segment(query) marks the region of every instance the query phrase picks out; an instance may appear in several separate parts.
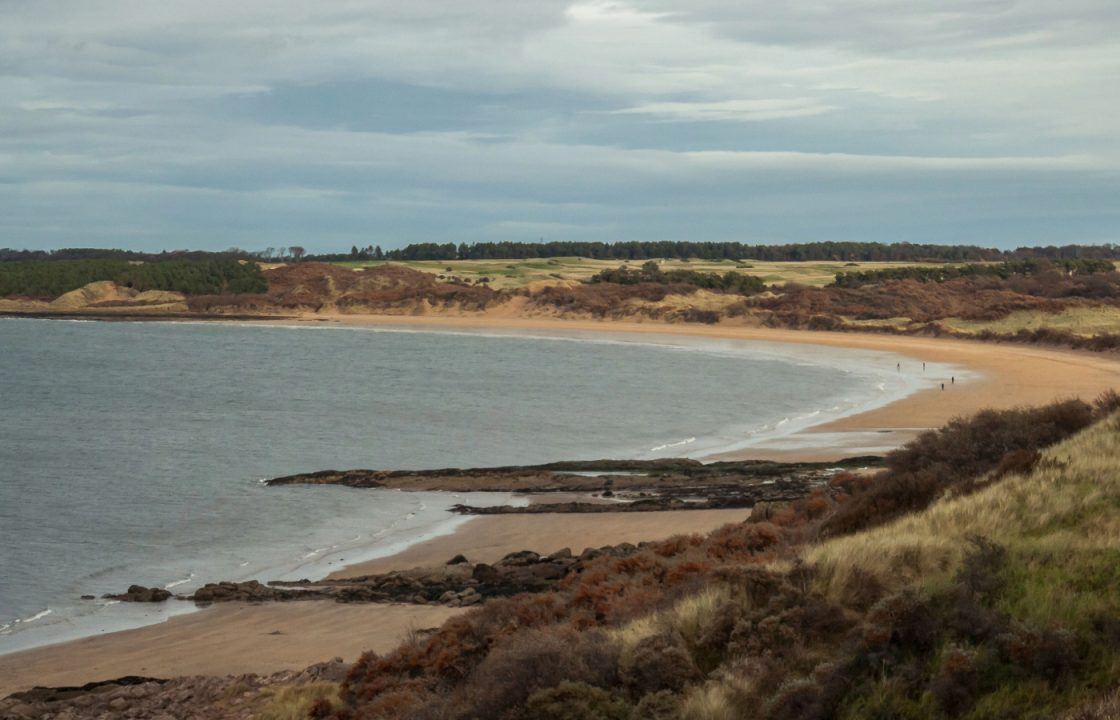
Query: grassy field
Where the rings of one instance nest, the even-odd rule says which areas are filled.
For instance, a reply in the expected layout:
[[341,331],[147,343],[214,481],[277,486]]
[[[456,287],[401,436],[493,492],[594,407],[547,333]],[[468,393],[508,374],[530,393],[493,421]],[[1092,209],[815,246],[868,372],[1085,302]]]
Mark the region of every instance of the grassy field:
[[[472,282],[483,277],[490,278],[490,285],[497,289],[515,288],[539,281],[585,280],[603,270],[616,268],[623,264],[640,265],[643,261],[594,260],[576,257],[541,259],[485,261],[479,260],[457,261],[414,261],[396,263],[419,270],[439,275],[455,276]],[[859,263],[825,262],[699,261],[663,260],[659,262],[664,270],[685,269],[708,272],[726,272],[733,270],[760,277],[767,283],[795,282],[807,285],[822,286],[832,282],[838,272],[914,266],[922,263]],[[375,261],[338,262],[347,267],[366,267],[381,264]]]
[[1021,329],[1035,330],[1043,327],[1062,330],[1087,337],[1105,333],[1120,333],[1120,308],[1112,307],[1098,307],[1096,308],[1072,308],[1056,313],[1045,313],[1034,311],[1022,311],[1011,313],[1007,317],[993,321],[971,321],[958,318],[952,318],[942,321],[951,328],[965,332],[976,333],[987,330],[1000,333],[1013,333]]
[[[485,277],[494,289],[513,289],[537,283],[582,282],[605,269],[613,269],[623,265],[639,266],[643,261],[595,260],[577,257],[520,260],[414,261],[394,263],[449,279],[454,278],[473,283]],[[832,282],[838,272],[864,271],[925,265],[930,263],[863,262],[859,263],[829,262],[695,261],[659,260],[662,270],[687,269],[705,272],[727,272],[733,270],[762,278],[767,284],[790,283],[822,287]],[[1052,328],[1087,337],[1108,333],[1120,333],[1120,308],[1098,307],[1094,308],[1073,308],[1057,313],[1021,310],[996,321],[973,321],[960,318],[947,318],[939,322],[955,330],[966,333],[994,332],[1006,333],[1043,328]],[[900,317],[881,320],[861,320],[849,317],[845,319],[850,325],[872,327],[886,326],[902,329],[911,323],[909,318]],[[723,305],[708,294],[690,297],[689,303],[701,309],[717,309]],[[386,263],[373,261],[337,262],[351,268],[372,267]]]

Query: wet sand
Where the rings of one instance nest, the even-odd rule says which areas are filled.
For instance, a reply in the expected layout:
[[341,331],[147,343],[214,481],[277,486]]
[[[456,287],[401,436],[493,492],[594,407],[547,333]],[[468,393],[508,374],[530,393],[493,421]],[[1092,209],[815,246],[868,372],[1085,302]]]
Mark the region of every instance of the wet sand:
[[[266,604],[221,604],[155,625],[101,635],[0,656],[0,697],[35,686],[69,686],[130,675],[161,677],[198,674],[217,675],[272,672],[297,669],[338,656],[351,662],[365,650],[388,652],[405,638],[410,630],[434,627],[463,610],[438,606],[366,604],[355,605],[321,601]],[[607,516],[537,515],[485,516],[473,518],[454,533],[412,546],[400,554],[348,567],[335,575],[348,576],[441,564],[460,552],[475,560],[496,560],[511,551],[532,549],[545,554],[567,546],[577,553],[586,547],[659,539],[686,532],[704,532],[749,516],[749,509],[637,513]]]
[[163,623],[4,655],[0,655],[0,697],[35,686],[73,686],[131,675],[162,678],[186,675],[266,674],[283,670],[294,670],[338,656],[352,662],[365,650],[388,652],[405,638],[410,630],[436,627],[461,610],[437,606],[339,604],[325,600],[255,605],[238,603],[225,604],[170,619]]

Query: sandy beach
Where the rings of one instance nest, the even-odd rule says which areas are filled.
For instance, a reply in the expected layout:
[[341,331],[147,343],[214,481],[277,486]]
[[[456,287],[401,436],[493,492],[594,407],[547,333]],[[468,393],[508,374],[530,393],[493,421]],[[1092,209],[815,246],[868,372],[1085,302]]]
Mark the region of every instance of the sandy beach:
[[[790,459],[826,459],[851,454],[863,444],[898,445],[919,431],[981,408],[1045,403],[1058,398],[1079,397],[1089,399],[1120,384],[1120,360],[1113,356],[1018,345],[867,334],[804,332],[723,325],[716,326],[485,317],[314,315],[294,322],[405,327],[420,329],[519,332],[607,332],[806,344],[824,354],[836,347],[895,352],[913,363],[939,362],[966,368],[974,379],[939,390],[920,391],[893,404],[805,431],[799,441],[812,440],[812,447],[756,447],[736,455]],[[297,669],[338,655],[352,661],[364,650],[387,651],[412,629],[436,626],[459,610],[441,607],[342,604],[310,602],[258,606],[226,605],[175,618],[161,624],[0,656],[0,696],[35,685],[70,685],[128,675],[229,674]],[[336,576],[353,576],[442,563],[460,552],[475,561],[493,561],[512,551],[530,549],[545,553],[569,546],[576,553],[586,547],[656,539],[687,532],[703,532],[747,517],[748,509],[604,515],[510,515],[473,518],[453,534],[412,546],[400,554],[344,568]]]
[[[130,675],[169,677],[177,675],[263,673],[297,669],[338,656],[353,662],[365,649],[386,653],[402,641],[411,630],[436,627],[461,609],[436,606],[365,604],[355,605],[316,601],[269,604],[221,604],[157,624],[0,656],[0,697],[35,686],[71,686]],[[663,538],[686,532],[704,532],[747,517],[749,509],[707,511],[635,513],[606,516],[537,515],[487,516],[473,518],[455,533],[418,544],[397,555],[349,567],[338,574],[343,576],[441,564],[460,552],[479,560],[496,560],[510,551],[532,549],[545,553],[567,546],[578,552],[586,547]]]

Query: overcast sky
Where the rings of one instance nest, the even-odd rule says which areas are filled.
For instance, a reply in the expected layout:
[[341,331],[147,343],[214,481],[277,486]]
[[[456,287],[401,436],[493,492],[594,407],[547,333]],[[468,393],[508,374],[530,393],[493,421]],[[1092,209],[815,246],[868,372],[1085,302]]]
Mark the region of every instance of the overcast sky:
[[1120,242],[1120,2],[1113,0],[717,0],[576,3],[548,0],[190,0],[0,0],[0,247],[106,246],[141,249],[306,246],[310,252],[425,241],[662,240],[773,242],[860,240],[1016,245]]

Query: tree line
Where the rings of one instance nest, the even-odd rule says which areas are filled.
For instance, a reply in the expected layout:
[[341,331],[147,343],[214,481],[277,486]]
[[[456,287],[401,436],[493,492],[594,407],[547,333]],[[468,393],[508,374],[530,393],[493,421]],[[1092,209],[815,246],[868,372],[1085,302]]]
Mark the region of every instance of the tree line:
[[112,281],[118,285],[142,291],[153,290],[171,291],[191,295],[261,293],[267,292],[268,286],[257,263],[240,261],[230,258],[210,257],[202,260],[167,260],[152,262],[141,262],[117,259],[59,260],[25,260],[0,263],[0,296],[22,296],[38,298],[53,298],[96,281]]
[[514,260],[559,257],[578,257],[611,260],[688,259],[715,261],[725,260],[857,262],[930,262],[949,263],[988,262],[1022,259],[1075,260],[1089,259],[1120,260],[1120,247],[1109,244],[1023,247],[1007,250],[970,245],[856,242],[818,242],[772,245],[752,245],[739,242],[677,242],[669,241],[583,242],[556,241],[552,242],[414,243],[398,249],[383,250],[380,246],[352,247],[349,252],[309,254],[303,246],[271,247],[253,252],[234,247],[220,252],[192,251],[167,251],[159,253],[90,248],[66,248],[52,251],[0,248],[0,261],[117,259],[153,262],[173,259],[198,260],[210,258],[250,259],[278,262],[320,261],[325,262],[380,260],[410,261],[489,260]]
[[1067,274],[1080,275],[1116,271],[1113,261],[1101,259],[1062,259],[1054,260],[1030,258],[1028,259],[1007,261],[996,264],[977,264],[901,267],[836,273],[835,286],[846,288],[856,288],[893,280],[913,279],[923,282],[943,282],[951,279],[983,276],[1007,279],[1014,275],[1030,276],[1049,271],[1061,271]]
[[1012,251],[969,245],[952,245],[858,242],[820,242],[774,245],[753,245],[737,242],[652,242],[632,241],[611,243],[600,242],[494,243],[421,243],[382,252],[380,259],[408,261],[423,260],[509,260],[575,256],[593,259],[620,260],[673,259],[721,260],[879,262],[988,262],[1018,258],[1063,259],[1120,259],[1120,246],[1105,245],[1095,246],[1077,245],[1018,248]]

